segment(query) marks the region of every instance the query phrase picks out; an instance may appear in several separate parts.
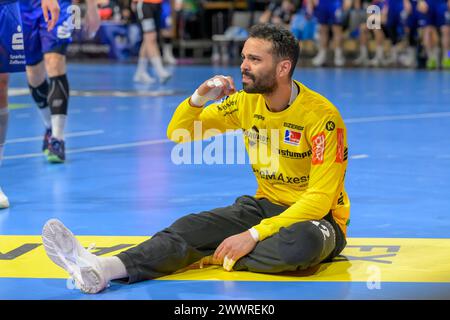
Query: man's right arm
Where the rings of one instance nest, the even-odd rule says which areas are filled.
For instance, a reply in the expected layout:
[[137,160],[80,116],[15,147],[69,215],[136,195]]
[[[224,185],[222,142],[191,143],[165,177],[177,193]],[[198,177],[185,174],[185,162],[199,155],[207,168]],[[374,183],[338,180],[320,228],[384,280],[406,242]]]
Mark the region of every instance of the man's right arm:
[[[196,89],[193,95],[183,101],[177,108],[167,128],[167,135],[169,139],[177,143],[204,139],[208,137],[223,133],[228,129],[235,130],[241,127],[237,114],[238,109],[239,93],[236,93],[234,83],[231,77],[215,76],[205,82]],[[207,102],[221,99],[227,97],[223,102],[213,104],[204,109],[204,106]]]

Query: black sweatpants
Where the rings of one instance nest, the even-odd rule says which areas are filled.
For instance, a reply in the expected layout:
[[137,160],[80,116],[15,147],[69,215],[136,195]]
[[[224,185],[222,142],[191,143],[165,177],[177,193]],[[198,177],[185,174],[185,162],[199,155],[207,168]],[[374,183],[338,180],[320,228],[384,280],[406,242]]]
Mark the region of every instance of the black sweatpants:
[[[165,276],[198,261],[204,256],[211,255],[223,240],[230,236],[243,232],[256,225],[263,219],[276,216],[288,208],[274,204],[266,199],[259,199],[249,196],[240,196],[233,205],[199,213],[187,215],[177,220],[169,227],[157,233],[150,239],[136,246],[117,255],[124,264],[127,270],[129,283]],[[330,213],[322,219],[317,221],[307,221],[296,223],[286,228],[281,228],[279,232],[259,242],[251,253],[237,261],[232,270],[246,270],[254,272],[273,273],[306,269],[325,261],[329,261],[340,253],[344,248],[346,244],[345,236]]]

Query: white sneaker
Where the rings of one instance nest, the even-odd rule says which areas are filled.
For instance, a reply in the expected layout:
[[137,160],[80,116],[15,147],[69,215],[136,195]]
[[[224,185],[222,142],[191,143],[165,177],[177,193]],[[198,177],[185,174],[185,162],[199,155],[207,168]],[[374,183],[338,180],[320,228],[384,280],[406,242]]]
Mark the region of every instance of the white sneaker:
[[7,197],[3,192],[1,188],[0,189],[0,209],[2,209],[9,208],[10,204],[9,205],[9,201]]
[[161,84],[165,84],[172,76],[172,74],[164,70],[165,71],[161,71],[158,73],[159,81]]
[[354,60],[353,64],[357,66],[367,66],[369,62],[368,58],[366,57],[368,56],[361,55],[359,56]]
[[108,282],[102,274],[100,265],[97,257],[85,249],[81,245],[69,229],[67,229],[58,219],[51,219],[44,225],[42,233],[42,238],[45,250],[49,258],[56,264],[67,271],[75,281],[76,286],[82,291],[86,293],[97,293],[108,287]]
[[376,57],[374,58],[369,61],[369,65],[372,67],[378,67],[380,66],[382,61],[378,58]]
[[169,65],[177,65],[177,61],[173,55],[172,55],[166,54],[168,55],[164,55],[163,58],[164,63],[168,64]]
[[416,53],[414,48],[408,48],[404,54],[399,56],[399,61],[401,64],[403,66],[411,68],[415,68],[416,66]]
[[322,66],[325,62],[327,57],[326,50],[320,49],[317,55],[313,58],[312,63],[315,67],[317,67]]
[[133,82],[138,82],[148,84],[152,84],[156,82],[156,80],[147,73],[145,72],[136,72],[133,79],[135,81]]

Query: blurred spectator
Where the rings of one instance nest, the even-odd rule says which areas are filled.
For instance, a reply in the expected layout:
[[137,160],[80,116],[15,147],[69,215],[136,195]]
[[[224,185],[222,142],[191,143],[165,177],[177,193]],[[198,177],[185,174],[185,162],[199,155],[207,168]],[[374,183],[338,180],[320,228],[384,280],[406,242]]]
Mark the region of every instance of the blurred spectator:
[[137,68],[134,77],[134,81],[149,84],[154,83],[155,79],[150,76],[147,70],[148,62],[150,61],[156,74],[158,77],[160,82],[164,83],[170,79],[171,75],[164,67],[162,61],[160,49],[158,44],[161,22],[161,6],[162,0],[134,0],[136,4],[135,10],[141,26],[143,34],[143,39],[139,53],[139,58]]
[[266,23],[279,24],[289,28],[290,23],[292,18],[296,11],[297,7],[296,2],[287,0],[281,0],[283,1],[275,0],[271,0],[266,9],[259,19],[259,23]]
[[199,0],[175,0],[175,9],[177,12],[177,25],[178,37],[182,39],[191,39],[198,38],[202,32],[199,27],[200,18],[199,14],[201,9]]
[[172,44],[174,36],[174,30],[172,20],[172,0],[163,0],[162,6],[161,19],[161,34],[163,42],[162,46],[163,56],[163,61],[168,64],[173,65],[177,64],[177,61],[173,55],[173,46]]
[[307,9],[307,0],[303,0],[298,7],[295,14],[291,17],[291,25],[290,27],[291,31],[299,41],[302,40],[314,40],[314,37],[317,26],[317,20],[315,16],[308,14]]
[[324,65],[327,59],[328,44],[330,29],[331,27],[334,47],[334,65],[340,67],[345,64],[345,60],[342,49],[343,33],[344,11],[350,9],[351,5],[351,0],[309,0],[307,7],[308,13],[310,16],[314,12],[320,25],[319,28],[319,50],[317,55],[312,60],[313,65],[317,67]]
[[[441,66],[445,69],[450,69],[450,0],[421,0],[418,4],[418,10],[424,14],[425,14],[426,25],[424,35],[424,44],[427,54],[427,69],[435,69]],[[439,54],[440,48],[440,41],[441,39],[442,55]]]

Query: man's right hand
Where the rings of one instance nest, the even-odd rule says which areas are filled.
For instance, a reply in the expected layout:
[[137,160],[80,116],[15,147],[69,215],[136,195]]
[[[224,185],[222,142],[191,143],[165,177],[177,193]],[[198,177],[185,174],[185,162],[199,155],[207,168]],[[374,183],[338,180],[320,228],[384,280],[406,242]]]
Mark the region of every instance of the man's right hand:
[[232,94],[236,92],[234,81],[231,77],[219,75],[207,80],[198,87],[190,99],[190,104],[196,107],[201,107],[209,101],[214,100],[218,100],[228,95]]

